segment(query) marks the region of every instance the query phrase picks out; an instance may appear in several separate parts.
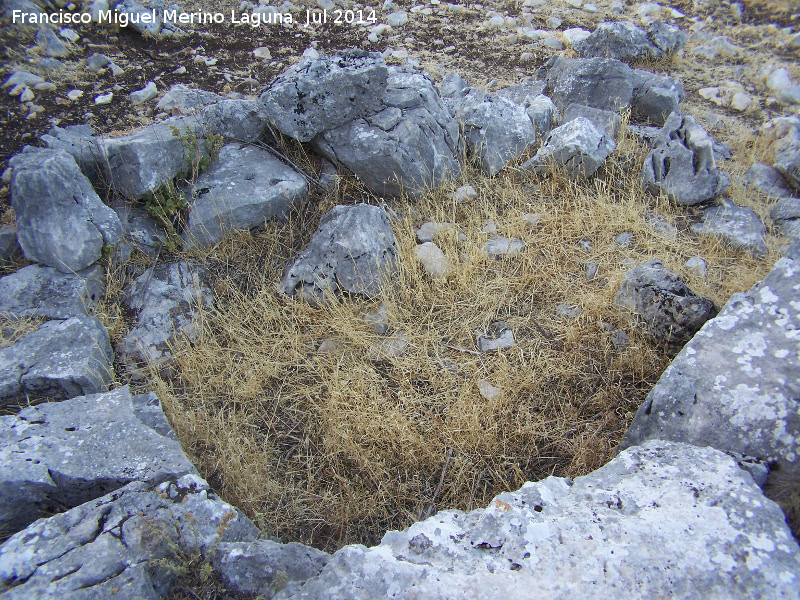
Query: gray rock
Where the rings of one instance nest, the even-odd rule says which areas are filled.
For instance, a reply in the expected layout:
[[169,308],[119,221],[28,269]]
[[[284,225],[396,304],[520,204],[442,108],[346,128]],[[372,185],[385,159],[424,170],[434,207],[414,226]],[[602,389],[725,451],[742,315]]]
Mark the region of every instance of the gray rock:
[[131,253],[134,248],[151,257],[155,257],[167,238],[166,233],[141,205],[119,200],[112,205],[120,220],[123,228],[123,239],[115,249],[115,259],[119,262],[123,263],[130,259]]
[[152,36],[156,36],[161,32],[163,23],[162,17],[163,12],[154,9],[155,15],[155,19],[150,18],[151,11],[145,6],[133,0],[123,0],[115,5],[117,12],[128,15],[129,27],[141,34],[148,34]]
[[145,364],[154,363],[158,366],[168,364],[171,356],[170,344],[179,343],[186,339],[194,341],[202,329],[202,309],[210,309],[213,304],[213,295],[203,282],[204,271],[182,260],[172,264],[159,264],[147,270],[123,290],[122,296],[126,306],[137,312],[136,324],[118,345],[117,350],[130,369],[137,361]]
[[614,238],[615,242],[622,248],[631,248],[634,244],[635,238],[632,232],[627,231],[622,233],[621,233]]
[[360,118],[322,133],[314,138],[313,144],[321,154],[333,162],[343,165],[361,179],[370,190],[380,196],[397,197],[403,192],[417,196],[449,179],[460,176],[460,141],[458,125],[441,99],[431,79],[423,73],[412,69],[406,70],[392,67],[388,71],[388,77],[381,91],[384,110],[399,109],[403,118],[397,121],[397,111],[390,111],[395,115],[388,123],[384,112],[374,112],[366,118]]
[[62,150],[39,149],[15,155],[9,162],[12,168],[11,203],[15,211],[18,241],[27,259],[54,267],[63,272],[81,271],[99,259],[104,245],[115,245],[121,237],[122,231],[117,214],[102,202],[71,156]]
[[1,86],[3,89],[10,88],[12,89],[18,86],[23,86],[33,88],[36,84],[44,82],[44,80],[41,76],[22,70],[15,70],[6,80]]
[[647,33],[648,37],[653,44],[662,52],[664,57],[670,56],[678,52],[683,49],[688,39],[688,35],[679,28],[671,24],[660,21],[655,21],[648,26]]
[[204,481],[195,475],[187,474],[177,479],[156,484],[136,482],[65,512],[36,522],[7,540],[0,548],[0,596],[5,600],[23,600],[33,598],[143,600],[157,600],[168,596],[177,568],[184,567],[187,557],[207,555],[211,548],[225,542],[254,541],[258,536],[258,530],[245,516],[216,496]]
[[432,242],[425,242],[413,248],[416,256],[422,264],[425,271],[434,278],[440,278],[445,276],[451,268],[450,262],[440,248]]
[[146,84],[144,88],[130,93],[130,99],[133,104],[142,104],[154,98],[159,94],[155,83],[151,81]]
[[24,336],[15,343],[0,350],[0,404],[8,404],[32,398],[41,397],[57,400],[106,391],[113,378],[111,366],[114,356],[109,343],[108,332],[96,317],[73,317],[69,319],[49,321],[31,333]]
[[621,124],[621,116],[616,112],[593,108],[572,103],[565,109],[563,117],[563,125],[579,117],[583,117],[589,120],[598,130],[607,132],[608,137],[615,138],[618,130]]
[[742,175],[742,182],[746,185],[754,188],[760,192],[770,197],[777,198],[785,198],[795,195],[779,171],[765,164],[759,163],[755,163]]
[[666,343],[668,347],[677,348],[682,346],[701,328],[704,323],[716,315],[716,310],[712,301],[708,298],[698,296],[690,290],[677,274],[664,268],[659,260],[653,259],[631,269],[626,273],[614,298],[614,306],[631,311],[643,321],[647,332],[656,339]]
[[573,47],[580,57],[596,57],[611,58],[631,62],[631,61],[662,58],[665,54],[649,38],[646,32],[629,21],[601,22],[592,34],[582,41],[575,43]]
[[266,221],[276,217],[286,219],[291,208],[304,198],[308,191],[308,184],[300,174],[263,149],[249,145],[234,143],[223,147],[216,162],[200,176],[189,190],[188,197],[192,199],[189,206],[187,223],[182,235],[187,247],[213,245],[218,242],[231,230],[263,227]]
[[439,234],[450,230],[454,228],[453,223],[448,223],[426,222],[419,227],[416,232],[416,237],[420,243],[430,242]]
[[51,267],[34,264],[17,271],[0,279],[0,314],[6,317],[19,318],[34,316],[41,316],[53,319],[65,319],[75,316],[85,316],[92,313],[94,306],[105,295],[105,275],[100,265],[94,265],[82,271],[74,273],[63,273]]
[[21,249],[17,241],[16,231],[13,226],[2,226],[0,229],[0,261],[10,261],[21,254]]
[[665,239],[672,240],[676,238],[678,233],[677,227],[663,216],[655,212],[647,211],[645,215],[645,221],[647,224],[656,234]]
[[734,294],[716,318],[708,322],[684,348],[664,373],[639,409],[624,438],[623,447],[641,443],[645,440],[658,438],[710,446],[726,452],[734,452],[776,465],[783,472],[796,477],[800,472],[800,414],[797,400],[800,389],[800,340],[795,334],[800,320],[796,291],[800,281],[800,253],[796,244],[792,251],[778,261],[765,280],[747,292]]
[[231,140],[248,143],[256,142],[261,136],[267,121],[267,116],[261,105],[255,100],[238,99],[224,99],[218,102],[203,107],[200,119],[207,131]]
[[405,353],[409,345],[409,338],[404,332],[400,331],[391,337],[379,341],[368,348],[367,355],[368,359],[372,361],[381,361],[401,356]]
[[264,107],[267,117],[282,133],[303,142],[309,141],[322,132],[336,128],[352,121],[378,112],[382,109],[381,101],[387,81],[388,70],[380,54],[353,49],[327,57],[322,56],[314,60],[304,59],[276,78],[259,96],[259,103]]
[[545,82],[533,79],[529,79],[520,83],[505,87],[493,93],[493,97],[502,97],[507,99],[526,108],[530,105],[531,101],[538,96],[542,95],[546,86]]
[[389,306],[384,302],[382,302],[377,311],[368,313],[362,319],[372,328],[374,332],[380,335],[384,335],[387,333],[389,326]]
[[698,255],[696,255],[687,260],[684,264],[684,268],[694,275],[701,278],[706,278],[707,274],[707,263]]
[[655,75],[650,72],[636,69],[634,73],[634,93],[631,108],[633,116],[662,127],[672,113],[680,113],[679,105],[685,99],[685,91],[683,85],[672,77]]
[[380,294],[385,277],[394,273],[399,251],[397,242],[385,211],[378,207],[360,204],[353,206],[338,205],[322,217],[307,249],[299,253],[287,266],[280,288],[289,296],[300,295],[312,304],[323,302],[327,297],[342,293],[360,294],[370,298]]
[[50,57],[65,58],[70,55],[70,51],[61,39],[59,39],[55,32],[47,27],[40,27],[35,36],[35,40],[45,54]]
[[646,157],[642,171],[642,186],[654,196],[664,191],[672,201],[682,205],[695,205],[717,197],[727,188],[730,179],[717,168],[713,152],[713,141],[701,126],[690,116],[682,117],[673,113],[661,131],[661,137],[656,146]]
[[178,114],[194,114],[197,110],[209,105],[224,100],[224,97],[214,93],[189,87],[182,84],[175,84],[169,90],[159,101],[156,105],[156,110]]
[[781,173],[789,184],[796,189],[800,191],[800,126],[795,126],[790,129],[788,134],[775,142],[773,146],[775,153],[774,167]]
[[545,135],[554,127],[562,122],[561,116],[556,106],[548,96],[542,94],[533,98],[526,108],[526,112],[531,120],[535,131],[539,135]]
[[110,63],[111,63],[111,59],[107,56],[103,54],[95,52],[86,59],[86,66],[89,71],[94,73],[98,73]]
[[779,227],[784,235],[793,240],[800,240],[800,198],[789,197],[791,198],[784,198],[775,205],[770,212],[771,217]]
[[[28,0],[4,0],[0,5],[0,20],[3,24],[8,23],[16,27],[21,28],[28,27],[27,23],[35,23],[42,13],[42,8],[35,3]],[[16,21],[14,18],[14,10],[22,11],[22,15],[18,14]],[[25,18],[25,25],[21,20]]]
[[483,250],[490,259],[498,259],[507,256],[512,256],[520,252],[527,246],[522,240],[515,238],[511,238],[501,236],[488,239],[482,246]]
[[727,202],[722,205],[708,208],[704,211],[702,222],[692,225],[692,231],[699,235],[711,236],[719,239],[736,249],[741,250],[753,255],[764,255],[767,251],[764,226],[760,219],[752,209],[736,206],[731,203]]
[[378,547],[347,546],[335,553],[320,574],[297,591],[277,595],[277,599],[308,600],[335,598],[342,600],[394,597],[440,600],[458,598],[652,598],[665,592],[684,598],[796,597],[800,565],[800,551],[777,505],[764,497],[749,475],[740,469],[732,458],[714,449],[675,443],[654,441],[629,449],[595,472],[572,480],[552,477],[497,496],[486,509],[469,512],[446,510],[401,532],[389,531]]
[[592,176],[616,147],[614,140],[604,131],[600,130],[584,117],[578,117],[554,129],[547,136],[535,156],[523,164],[521,168],[541,172],[548,172],[555,166],[564,170],[568,177],[575,179],[587,178]]
[[441,97],[444,98],[454,98],[460,96],[462,91],[470,87],[467,81],[462,78],[458,73],[452,72],[444,75],[442,83],[439,88]]
[[476,343],[479,351],[483,353],[491,352],[512,347],[515,341],[513,331],[509,329],[507,323],[500,321],[491,324],[485,334],[476,336]]
[[477,104],[470,103],[462,109],[458,109],[456,118],[460,123],[468,154],[477,159],[485,175],[494,176],[505,167],[508,162],[517,158],[527,151],[535,141],[536,135],[530,118],[523,107],[504,97],[486,95],[483,101]]
[[[16,415],[0,417],[0,455],[4,457],[0,464],[0,527],[7,531],[17,531],[37,519],[92,500],[134,481],[159,483],[169,478],[196,472],[174,435],[164,436],[142,421],[136,413],[135,403],[147,405],[149,395],[132,398],[127,386],[110,392],[25,408]],[[171,431],[156,397],[154,406],[160,413],[160,428]]]
[[48,133],[39,137],[48,148],[63,150],[73,157],[83,174],[92,181],[99,181],[101,172],[98,162],[101,156],[100,150],[92,127],[88,125],[78,125],[64,127],[53,127]]
[[285,594],[292,590],[297,590],[309,579],[318,575],[330,558],[329,554],[298,543],[280,544],[266,539],[246,542],[226,542],[218,544],[211,550],[209,558],[211,564],[229,589],[242,594],[272,598],[276,592],[281,591]]
[[607,110],[618,111],[629,106],[633,98],[634,86],[634,72],[627,64],[613,59],[597,58],[569,59],[557,56],[550,59],[537,73],[537,78],[545,80],[547,86],[545,92],[562,111],[572,103]]

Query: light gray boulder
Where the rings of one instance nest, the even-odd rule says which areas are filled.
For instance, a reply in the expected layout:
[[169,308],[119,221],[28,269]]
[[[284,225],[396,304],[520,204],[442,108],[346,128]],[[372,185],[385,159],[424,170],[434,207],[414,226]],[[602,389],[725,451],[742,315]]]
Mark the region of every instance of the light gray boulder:
[[526,112],[531,120],[535,131],[539,135],[544,135],[562,122],[561,114],[559,113],[558,109],[549,97],[543,94],[541,94],[531,99],[526,108]]
[[298,543],[280,544],[266,539],[246,542],[223,542],[213,547],[209,556],[211,564],[229,589],[238,593],[261,597],[267,599],[271,598],[279,591],[285,594],[292,590],[297,590],[309,579],[318,575],[330,558],[329,554]]
[[185,568],[187,557],[206,556],[212,547],[224,542],[253,541],[258,537],[258,529],[235,508],[224,502],[210,490],[207,483],[195,475],[188,474],[179,478],[157,483],[134,482],[104,496],[47,519],[41,519],[10,538],[0,548],[0,597],[4,600],[28,600],[34,598],[56,598],[67,600],[109,599],[120,600],[159,600],[168,596],[178,568]]
[[117,346],[121,359],[131,369],[137,363],[153,363],[158,366],[168,364],[171,357],[170,344],[181,343],[186,339],[194,341],[202,329],[202,320],[203,309],[209,309],[214,305],[211,291],[203,282],[204,270],[182,260],[174,263],[160,264],[147,270],[123,290],[122,298],[126,306],[136,312],[136,324]]
[[0,314],[6,317],[17,318],[41,316],[53,319],[65,319],[75,316],[85,316],[92,313],[95,305],[105,295],[105,275],[100,265],[94,265],[84,270],[73,273],[63,273],[51,267],[34,264],[17,271],[0,279]]
[[793,196],[794,193],[780,172],[766,164],[756,162],[744,173],[741,179],[746,186],[751,187],[768,196],[774,198],[785,198]]
[[95,133],[92,127],[88,125],[75,125],[64,127],[54,127],[46,134],[39,137],[47,148],[63,150],[73,157],[84,175],[94,182],[99,180],[101,171],[98,162],[101,156]]
[[117,214],[102,202],[71,156],[62,150],[39,149],[21,153],[11,158],[9,163],[12,168],[11,185],[11,203],[16,215],[17,237],[27,259],[54,267],[63,272],[80,271],[100,259],[104,245],[115,245],[123,234]]
[[175,116],[195,113],[200,109],[208,105],[223,101],[224,97],[214,93],[194,88],[181,84],[174,84],[156,104],[156,109],[160,111],[171,112]]
[[649,439],[665,439],[713,447],[723,451],[750,457],[766,465],[773,463],[785,474],[796,477],[800,474],[800,412],[797,407],[800,394],[800,338],[796,335],[800,322],[796,291],[800,283],[800,248],[796,244],[775,266],[766,278],[747,292],[734,294],[716,318],[708,321],[668,367],[640,407],[623,440],[622,447],[640,444]]
[[741,470],[733,459],[714,449],[669,442],[652,441],[629,449],[597,471],[574,480],[552,477],[497,496],[486,509],[469,512],[443,511],[402,531],[389,531],[374,549],[358,545],[347,546],[335,553],[320,574],[297,591],[277,594],[276,599],[309,600],[333,598],[348,600],[395,597],[441,600],[459,598],[616,598],[647,599],[668,593],[681,598],[708,598],[797,597],[796,583],[800,575],[800,551],[777,504],[765,498],[748,474]]
[[532,99],[540,95],[542,95],[546,86],[545,82],[533,79],[528,79],[522,82],[502,88],[493,93],[493,96],[505,98],[515,103],[527,108]]
[[510,238],[503,236],[497,236],[489,239],[482,245],[482,249],[490,259],[500,259],[509,256],[514,256],[526,248],[526,244],[521,239],[515,238]]
[[259,99],[267,117],[282,133],[302,142],[308,142],[323,131],[330,130],[363,117],[379,112],[382,108],[381,101],[387,81],[388,71],[381,54],[354,49],[315,59],[304,59],[279,76],[260,94]]
[[442,83],[439,87],[440,94],[442,98],[451,98],[458,97],[463,90],[470,87],[467,81],[462,78],[458,73],[451,72],[444,75]]
[[600,57],[616,59],[628,62],[651,59],[657,60],[674,53],[685,45],[688,36],[678,28],[665,23],[654,24],[646,31],[629,21],[601,22],[592,34],[583,40],[572,45],[580,57]]
[[693,205],[708,201],[722,194],[730,183],[729,177],[717,168],[713,150],[713,140],[691,115],[683,117],[673,113],[667,120],[659,135],[656,145],[646,158],[642,170],[642,186],[653,195],[663,192],[674,202],[681,205]]
[[702,221],[692,226],[692,231],[701,236],[710,236],[721,240],[733,248],[744,251],[752,255],[764,255],[767,251],[764,225],[758,216],[752,209],[737,206],[725,200],[722,205],[710,207],[704,211]]
[[[17,531],[37,519],[92,500],[134,481],[159,483],[169,478],[196,472],[169,426],[155,394],[132,397],[126,386],[113,391],[25,408],[16,415],[0,417],[0,514],[0,528],[6,531]],[[146,422],[158,418],[156,428]],[[144,412],[143,419],[138,409]]]
[[218,160],[187,190],[187,197],[191,198],[188,210],[187,224],[182,234],[187,247],[212,245],[218,242],[231,230],[263,227],[266,221],[273,218],[285,218],[290,210],[307,195],[308,185],[303,176],[265,150],[251,145],[232,143],[221,148]]
[[394,272],[399,253],[399,247],[384,209],[364,204],[352,206],[338,205],[322,217],[307,249],[303,250],[287,265],[281,288],[288,296],[301,296],[312,304],[317,304],[329,297],[340,293],[361,294],[371,299],[380,293],[385,278]]
[[38,30],[35,36],[36,43],[47,56],[61,58],[65,58],[70,55],[70,51],[61,39],[57,36],[53,30],[45,26],[41,26]]
[[550,131],[536,155],[522,165],[521,169],[529,169],[535,172],[549,172],[554,166],[563,169],[567,176],[573,179],[581,179],[591,177],[616,147],[614,140],[604,131],[597,128],[586,117],[578,117]]
[[626,273],[614,298],[613,303],[618,308],[631,311],[642,320],[649,335],[665,343],[670,348],[680,348],[701,328],[703,324],[717,314],[712,299],[697,296],[683,281],[677,274],[665,268],[659,260],[653,259],[630,269]]
[[789,184],[797,190],[800,190],[800,126],[793,126],[785,136],[775,142],[773,146],[775,153],[774,167],[781,173]]
[[0,405],[10,404],[32,398],[44,397],[54,400],[61,400],[77,396],[102,392],[106,390],[113,379],[112,364],[114,358],[106,329],[97,318],[80,316],[62,320],[54,320],[43,324],[36,330],[22,337],[15,343],[0,350]]
[[545,92],[560,110],[564,110],[572,103],[607,110],[618,111],[629,106],[633,98],[635,77],[632,69],[626,64],[617,60],[605,58],[585,58],[571,59],[555,56],[537,71],[537,78],[546,81]]
[[413,68],[388,68],[388,76],[382,91],[382,110],[321,133],[313,139],[314,146],[324,157],[347,168],[363,181],[367,188],[381,196],[396,197],[405,192],[412,196],[417,196],[449,179],[458,177],[461,171],[459,161],[461,149],[458,123],[443,102],[429,76]]
[[146,84],[144,88],[130,93],[129,96],[132,104],[142,104],[158,96],[158,90],[156,84],[151,81]]
[[793,240],[800,240],[800,198],[789,197],[781,200],[770,210],[770,215],[785,236]]
[[631,108],[632,115],[638,119],[643,120],[658,126],[663,126],[672,113],[680,114],[680,103],[685,99],[685,90],[683,84],[671,77],[667,76],[656,75],[651,72],[637,69],[633,71],[634,79],[634,90]]
[[524,107],[505,97],[493,95],[485,95],[482,102],[476,104],[468,95],[466,105],[456,106],[456,120],[460,123],[468,154],[477,159],[484,174],[494,176],[506,166],[508,162],[517,158],[527,151],[535,143],[536,135],[531,120]]
[[616,112],[593,108],[572,103],[565,109],[563,117],[563,123],[565,124],[579,117],[583,117],[589,120],[598,130],[606,132],[612,139],[615,138],[622,121],[620,115]]
[[199,117],[206,131],[236,141],[248,143],[256,142],[261,136],[268,120],[266,112],[257,101],[244,99],[224,99],[204,107]]

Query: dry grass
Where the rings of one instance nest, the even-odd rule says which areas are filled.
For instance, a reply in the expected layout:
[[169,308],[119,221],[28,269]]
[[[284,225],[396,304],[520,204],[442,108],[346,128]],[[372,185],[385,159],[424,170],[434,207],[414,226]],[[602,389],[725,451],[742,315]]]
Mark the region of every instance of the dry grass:
[[[722,305],[733,292],[745,290],[765,276],[775,256],[756,260],[685,233],[690,213],[643,194],[638,181],[644,149],[623,138],[618,152],[592,181],[578,185],[559,177],[536,179],[512,172],[488,180],[470,169],[457,181],[414,201],[406,199],[394,205],[394,229],[401,247],[401,264],[395,283],[378,299],[346,298],[315,308],[276,291],[288,258],[306,244],[319,216],[337,203],[362,201],[369,194],[348,180],[335,196],[305,207],[305,217],[292,224],[269,224],[261,234],[237,233],[202,256],[217,296],[215,312],[206,316],[202,338],[176,352],[172,379],[150,379],[184,447],[223,498],[242,508],[270,534],[332,550],[350,542],[376,543],[387,529],[402,528],[440,508],[468,509],[483,506],[494,494],[549,475],[580,476],[610,460],[634,412],[671,359],[611,305],[627,259],[640,263],[655,256],[683,275],[693,289]],[[456,223],[466,242],[452,230],[435,239],[454,266],[445,280],[431,280],[413,255],[416,227],[428,220]],[[362,318],[382,301],[391,305],[389,336],[403,331],[411,343],[401,357],[370,361],[369,348],[381,339]],[[479,248],[489,235],[480,231],[490,218],[501,234],[523,239],[528,247],[519,255],[499,261],[488,260]],[[517,340],[514,348],[481,356],[452,348],[475,351],[475,336],[497,320],[507,321]],[[658,211],[683,231],[675,241],[662,239],[647,226],[645,212]],[[682,270],[683,262],[698,253],[708,261],[709,277],[703,281]],[[601,322],[627,329],[632,345],[616,352]],[[446,194],[466,182],[478,189],[478,199],[456,205]],[[482,397],[476,383],[482,378],[503,391],[492,401]],[[637,241],[632,249],[619,248],[613,237],[624,231],[632,231]],[[569,320],[556,313],[557,304],[579,305],[582,314]],[[591,260],[601,265],[596,281],[586,281],[584,265]],[[531,228],[522,217],[526,213],[542,213],[539,224]],[[334,341],[334,352],[317,352],[322,340]],[[581,250],[579,240],[591,239],[592,251]]]

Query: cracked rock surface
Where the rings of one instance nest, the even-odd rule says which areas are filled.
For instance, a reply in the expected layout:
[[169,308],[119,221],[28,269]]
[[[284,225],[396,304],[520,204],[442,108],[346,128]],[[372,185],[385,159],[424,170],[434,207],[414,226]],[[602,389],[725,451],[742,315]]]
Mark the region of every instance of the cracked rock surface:
[[572,179],[588,178],[592,176],[616,147],[615,142],[605,130],[599,129],[587,118],[580,116],[552,130],[547,136],[534,157],[522,165],[522,169],[530,169],[536,172],[547,172],[554,166],[564,169],[565,173]]

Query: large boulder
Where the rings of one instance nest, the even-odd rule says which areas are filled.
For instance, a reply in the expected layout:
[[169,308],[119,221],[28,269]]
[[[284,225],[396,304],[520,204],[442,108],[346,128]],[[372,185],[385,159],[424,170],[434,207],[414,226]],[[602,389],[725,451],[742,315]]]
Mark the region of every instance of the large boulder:
[[225,233],[234,229],[249,229],[265,225],[265,221],[275,217],[285,218],[291,208],[307,195],[308,185],[304,177],[265,150],[251,145],[233,143],[223,147],[216,162],[198,178],[188,191],[190,200],[187,223],[182,236],[188,246],[201,245],[211,245],[221,240]]
[[734,294],[716,318],[708,321],[668,367],[640,407],[623,440],[622,447],[639,444],[648,439],[664,439],[709,446],[776,466],[789,477],[800,477],[800,412],[797,407],[800,396],[800,338],[796,334],[800,321],[800,309],[797,302],[797,290],[800,285],[800,248],[796,244],[776,265],[765,279],[746,293]]
[[36,519],[87,502],[134,481],[159,483],[171,477],[196,472],[169,426],[154,393],[132,397],[127,386],[110,392],[25,408],[16,415],[0,417],[0,522],[0,530],[17,531]]
[[775,142],[773,147],[775,151],[774,167],[783,175],[788,183],[797,190],[800,190],[800,126],[794,125],[787,134]]
[[697,296],[683,281],[677,274],[665,268],[659,260],[653,259],[631,269],[626,273],[614,298],[614,305],[618,308],[629,310],[642,319],[649,334],[657,340],[665,342],[669,347],[680,348],[702,327],[705,322],[716,315],[716,310],[712,301],[708,298]]
[[598,130],[606,132],[611,139],[615,138],[620,126],[622,122],[621,116],[615,112],[580,105],[572,103],[568,106],[564,112],[563,119],[564,124],[581,117],[588,119]]
[[103,203],[79,168],[72,156],[62,150],[42,149],[31,149],[11,158],[11,203],[16,215],[17,237],[26,258],[55,268],[66,273],[83,270],[102,257],[103,246],[116,244],[121,239],[122,229],[117,214]]
[[178,572],[188,567],[185,561],[206,556],[219,543],[256,540],[259,531],[245,516],[216,496],[205,481],[190,473],[178,478],[156,483],[134,482],[104,496],[52,517],[39,520],[7,540],[0,548],[0,597],[4,600],[29,600],[33,598],[57,598],[65,600],[109,599],[120,600],[160,600],[168,596]]
[[687,40],[687,34],[668,24],[662,23],[645,31],[629,21],[601,22],[592,34],[572,46],[580,57],[598,57],[611,58],[629,62],[640,60],[655,60],[664,58],[682,48]]
[[685,88],[678,80],[668,76],[657,75],[648,71],[637,69],[633,71],[634,77],[634,90],[631,108],[633,117],[662,127],[672,113],[680,113],[680,103],[685,99]]
[[360,294],[370,298],[380,294],[385,277],[393,273],[399,253],[399,245],[391,228],[387,215],[383,209],[365,204],[352,206],[338,205],[322,217],[307,249],[303,250],[287,265],[281,288],[289,297],[299,295],[314,304],[324,301],[327,297],[341,293]]
[[122,297],[125,305],[136,312],[136,324],[121,341],[117,347],[121,359],[132,370],[137,363],[153,363],[157,366],[166,366],[172,356],[170,345],[188,340],[194,340],[201,332],[203,310],[213,307],[213,297],[211,291],[203,282],[204,270],[182,260],[174,263],[160,264],[148,269],[123,290]]
[[571,103],[607,110],[618,111],[629,106],[633,98],[635,77],[632,69],[626,64],[618,60],[605,58],[588,58],[570,59],[557,56],[550,59],[537,73],[537,77],[544,80],[546,84],[545,92],[561,111],[565,110]]
[[682,598],[796,598],[800,567],[800,549],[789,531],[779,506],[764,497],[749,475],[740,469],[734,460],[718,450],[671,442],[652,441],[629,449],[596,472],[572,480],[552,477],[497,496],[486,509],[469,512],[443,511],[400,532],[388,531],[378,547],[346,546],[333,555],[321,573],[297,591],[277,594],[278,600],[366,599],[394,597],[440,600],[459,598],[619,598],[644,599],[669,595]]
[[417,70],[391,67],[381,93],[382,109],[318,134],[312,142],[321,154],[333,162],[343,165],[361,179],[370,190],[381,196],[397,197],[404,191],[413,196],[417,196],[448,179],[458,177],[460,173],[460,146],[459,127],[440,97],[431,77]]
[[388,69],[379,53],[354,49],[315,59],[304,59],[276,78],[259,96],[259,102],[262,106],[268,119],[273,122],[280,132],[302,142],[307,142],[323,131],[332,129],[366,116],[377,113],[382,109],[381,101],[387,83]]
[[711,200],[724,192],[731,180],[717,168],[714,152],[713,140],[693,117],[672,114],[658,134],[655,147],[646,157],[642,170],[642,185],[646,190],[655,195],[663,192],[678,205],[694,205]]
[[96,317],[73,317],[65,320],[56,320],[45,323],[36,330],[22,337],[15,343],[0,350],[0,406],[39,397],[60,400],[105,391],[113,380],[112,364],[114,356],[109,341],[108,332]]
[[246,143],[256,142],[261,136],[268,119],[265,109],[256,100],[238,99],[223,99],[217,102],[207,105],[197,117],[202,123],[207,132],[234,141]]
[[718,206],[709,207],[704,211],[702,221],[692,226],[692,231],[699,235],[713,237],[721,240],[733,248],[746,252],[752,255],[764,255],[767,251],[764,225],[758,216],[752,209],[745,207],[739,207],[727,201]]
[[586,117],[578,117],[552,130],[547,136],[535,156],[523,164],[521,168],[533,170],[535,172],[546,172],[555,167],[563,169],[568,176],[573,179],[587,178],[592,176],[616,147],[615,142],[605,130],[599,129]]
[[99,180],[101,171],[99,161],[101,155],[98,140],[93,129],[90,125],[74,125],[61,128],[57,126],[50,129],[48,133],[39,137],[47,148],[63,150],[73,157],[84,175],[94,182]]
[[169,112],[176,116],[195,113],[199,110],[208,105],[223,101],[224,97],[214,93],[194,88],[181,84],[174,84],[162,97],[156,105],[156,110]]
[[94,265],[84,270],[73,273],[63,273],[51,267],[34,264],[17,271],[0,279],[0,314],[7,317],[18,318],[34,316],[41,316],[54,319],[65,319],[75,316],[84,316],[91,313],[93,308],[104,295],[105,289],[105,275],[100,265]]
[[751,187],[768,196],[774,198],[784,198],[793,196],[794,192],[778,170],[765,164],[756,162],[744,173],[741,179],[744,185]]

